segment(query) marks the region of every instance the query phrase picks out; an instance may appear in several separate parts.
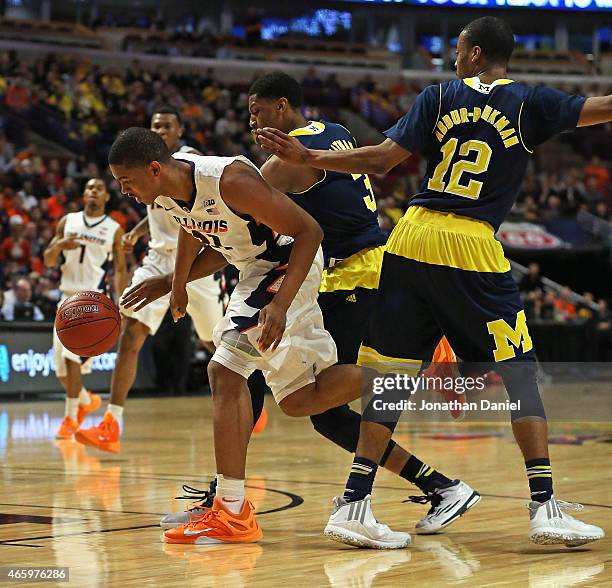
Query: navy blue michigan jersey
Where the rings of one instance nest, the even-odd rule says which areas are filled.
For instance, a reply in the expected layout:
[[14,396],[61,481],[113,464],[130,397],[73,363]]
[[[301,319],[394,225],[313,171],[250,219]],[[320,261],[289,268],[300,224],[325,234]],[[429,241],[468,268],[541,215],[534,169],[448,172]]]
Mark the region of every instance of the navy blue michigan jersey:
[[420,152],[427,160],[427,172],[419,193],[412,198],[409,205],[419,205],[436,211],[449,212],[489,222],[496,231],[512,207],[521,185],[529,157],[536,146],[562,131],[575,128],[585,99],[546,87],[532,87],[506,79],[500,79],[489,85],[481,83],[477,77],[428,86],[417,98],[415,106],[384,134],[410,152]]
[[[367,174],[352,174],[324,171],[323,178],[308,189],[299,193],[288,193],[289,197],[318,221],[324,232],[322,246],[326,266],[330,264],[330,260],[342,260],[364,249],[384,244],[386,239],[379,226],[376,203]],[[348,130],[341,125],[322,121],[310,123],[305,127],[294,130],[289,134],[295,137],[308,148],[326,150],[344,150],[356,148],[356,142]]]

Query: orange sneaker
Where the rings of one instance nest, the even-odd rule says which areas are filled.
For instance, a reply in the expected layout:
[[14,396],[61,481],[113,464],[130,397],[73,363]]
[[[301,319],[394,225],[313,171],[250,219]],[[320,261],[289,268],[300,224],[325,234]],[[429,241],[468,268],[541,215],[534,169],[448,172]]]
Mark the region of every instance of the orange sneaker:
[[176,528],[165,531],[163,538],[164,542],[178,544],[199,544],[234,543],[253,543],[262,538],[263,534],[254,516],[254,508],[249,499],[245,500],[241,513],[235,515],[222,507],[217,497],[215,497],[212,508],[199,517],[195,518],[189,523]]
[[101,405],[102,401],[100,396],[89,391],[88,390],[88,394],[90,399],[90,403],[86,405],[84,404],[79,404],[78,409],[77,420],[80,427],[87,415],[99,409]]
[[267,411],[264,406],[258,419],[253,428],[253,433],[260,433],[264,431],[267,425],[268,419]]
[[56,439],[70,439],[77,432],[79,428],[79,424],[75,420],[68,416],[65,416],[56,434]]
[[94,447],[100,450],[114,453],[118,453],[121,447],[120,442],[120,435],[119,424],[114,418],[110,412],[106,412],[102,420],[99,425],[88,429],[79,430],[75,436],[75,439],[82,444]]

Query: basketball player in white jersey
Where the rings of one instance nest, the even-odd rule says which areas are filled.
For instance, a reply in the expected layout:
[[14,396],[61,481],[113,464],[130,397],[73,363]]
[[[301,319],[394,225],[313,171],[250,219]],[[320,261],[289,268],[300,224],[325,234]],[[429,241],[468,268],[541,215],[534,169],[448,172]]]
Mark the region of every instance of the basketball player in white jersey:
[[[141,310],[121,309],[123,317],[116,364],[112,377],[108,409],[99,425],[79,431],[76,437],[77,441],[104,451],[120,452],[120,423],[126,399],[135,380],[139,353],[147,337],[156,333],[168,309],[170,296],[166,295]],[[131,251],[138,240],[146,234],[150,234],[149,249],[140,267],[135,271],[130,284],[132,288],[149,278],[173,272],[179,229],[175,221],[162,206],[154,202],[147,206],[147,216],[122,238],[125,252]],[[209,351],[213,351],[212,338],[213,329],[223,314],[223,307],[219,298],[220,287],[211,275],[189,284],[190,304],[187,312],[192,317],[197,335]],[[183,130],[179,112],[171,108],[160,108],[152,116],[150,129],[160,136],[171,153],[200,153],[193,148],[179,145]]]
[[[103,179],[92,178],[86,184],[84,194],[84,211],[66,214],[59,222],[55,235],[44,253],[44,262],[47,267],[54,267],[62,255],[60,288],[62,295],[59,305],[67,298],[82,290],[95,290],[101,292],[105,291],[105,278],[111,262],[114,266],[114,290],[117,295],[123,291],[127,283],[126,263],[121,241],[124,231],[117,222],[105,214],[105,207],[110,197]],[[82,385],[81,374],[91,373],[91,361],[74,354],[62,345],[54,328],[53,345],[56,374],[66,391],[65,416],[57,433],[57,439],[71,438],[78,430],[86,415],[98,409],[102,401],[99,396],[86,391]]]
[[[170,211],[180,228],[170,305],[175,321],[184,316],[189,300],[187,282],[215,272],[230,262],[240,270],[240,277],[224,317],[215,328],[213,340],[217,348],[208,368],[214,404],[214,432],[217,469],[217,493],[211,509],[186,524],[164,532],[165,541],[173,543],[249,543],[263,537],[251,504],[245,498],[244,485],[247,448],[252,426],[252,410],[246,382],[252,371],[261,368],[279,406],[290,416],[317,414],[360,397],[367,382],[360,367],[336,364],[336,347],[325,328],[317,300],[323,265],[321,248],[322,231],[314,219],[283,194],[266,183],[255,166],[243,157],[208,157],[175,153],[172,157],[159,137],[145,128],[131,128],[120,134],[108,154],[111,172],[120,184],[122,193],[148,205],[155,201]],[[411,541],[407,533],[396,533],[375,521],[368,502],[366,514],[371,526],[390,547],[405,547]]]

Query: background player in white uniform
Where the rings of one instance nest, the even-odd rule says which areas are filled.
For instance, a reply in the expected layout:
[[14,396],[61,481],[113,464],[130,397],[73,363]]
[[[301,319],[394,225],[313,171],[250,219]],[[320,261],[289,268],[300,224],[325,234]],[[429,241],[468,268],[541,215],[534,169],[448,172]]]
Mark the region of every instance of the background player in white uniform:
[[[252,426],[252,411],[246,381],[254,369],[261,369],[280,407],[290,416],[316,414],[359,397],[366,382],[360,367],[336,364],[336,348],[328,332],[324,330],[322,315],[316,301],[322,272],[321,230],[316,221],[287,197],[267,184],[255,167],[243,157],[228,158],[169,153],[163,141],[146,129],[130,128],[118,137],[109,153],[110,168],[123,193],[145,203],[158,202],[170,210],[176,221],[184,230],[180,232],[170,305],[175,321],[184,316],[188,302],[187,282],[212,273],[229,262],[239,269],[240,277],[224,318],[215,328],[214,339],[217,348],[208,368],[214,403],[214,430],[217,467],[217,493],[211,510],[190,523],[165,532],[165,540],[172,543],[253,542],[262,536],[250,503],[245,499],[244,484],[247,448]],[[393,533],[384,525],[377,526],[398,547],[405,547],[411,539],[407,533]]]
[[[170,297],[169,293],[141,310],[121,309],[123,320],[115,369],[112,377],[108,410],[100,424],[95,427],[79,431],[76,440],[104,451],[120,452],[120,421],[126,399],[136,377],[139,353],[148,335],[155,335],[168,309]],[[149,249],[140,267],[135,271],[130,284],[131,288],[149,278],[173,272],[179,229],[172,216],[159,204],[153,203],[147,206],[147,216],[129,232],[125,234],[122,240],[125,252],[131,251],[139,238],[150,232]],[[192,317],[196,332],[209,351],[213,351],[212,340],[213,329],[223,314],[223,307],[219,298],[220,290],[219,285],[211,275],[189,284],[190,305],[187,312]],[[171,108],[161,108],[152,115],[151,129],[161,137],[171,153],[199,153],[194,148],[179,145],[183,130],[179,112]]]
[[[61,278],[60,287],[62,295],[59,305],[68,297],[82,290],[104,291],[106,274],[111,262],[114,266],[114,289],[116,294],[123,292],[127,282],[126,259],[120,242],[124,232],[117,222],[105,214],[105,206],[110,197],[103,180],[94,178],[87,181],[84,193],[84,211],[66,214],[58,224],[56,234],[44,253],[44,262],[47,267],[54,267],[62,254],[64,261],[61,267]],[[70,438],[78,429],[87,414],[97,409],[101,404],[100,396],[88,393],[82,386],[81,375],[91,372],[90,360],[82,361],[80,357],[66,349],[61,343],[54,329],[53,343],[56,374],[66,391],[65,417],[57,434],[57,438]]]

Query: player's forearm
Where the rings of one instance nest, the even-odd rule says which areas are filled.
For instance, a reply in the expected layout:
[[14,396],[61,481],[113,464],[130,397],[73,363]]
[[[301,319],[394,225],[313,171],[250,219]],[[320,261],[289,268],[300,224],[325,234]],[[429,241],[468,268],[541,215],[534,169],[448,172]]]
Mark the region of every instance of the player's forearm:
[[307,276],[311,268],[318,249],[323,237],[323,233],[320,227],[314,222],[303,231],[294,236],[294,241],[288,263],[287,271],[279,290],[274,298],[274,302],[281,305],[287,311]]
[[194,262],[198,254],[202,248],[202,243],[184,230],[182,228],[179,232],[173,282],[173,287],[177,286],[180,288],[184,287],[187,281]]
[[588,126],[610,122],[612,121],[612,95],[596,97],[587,98],[583,106],[577,125],[579,127]]
[[61,253],[61,249],[54,244],[50,244],[46,249],[43,254],[43,261],[45,266],[49,268],[56,267],[58,259]]
[[205,247],[197,256],[192,264],[191,269],[187,278],[187,282],[190,282],[212,275],[226,267],[228,263],[224,256],[210,247]]
[[353,149],[341,151],[325,150],[316,150],[308,149],[305,163],[310,166],[318,169],[332,171],[348,173],[371,174],[384,174],[391,169],[394,165],[389,165],[384,154],[380,151],[379,146],[366,146]]
[[139,239],[143,236],[149,234],[149,220],[148,215],[142,219],[129,231]]

